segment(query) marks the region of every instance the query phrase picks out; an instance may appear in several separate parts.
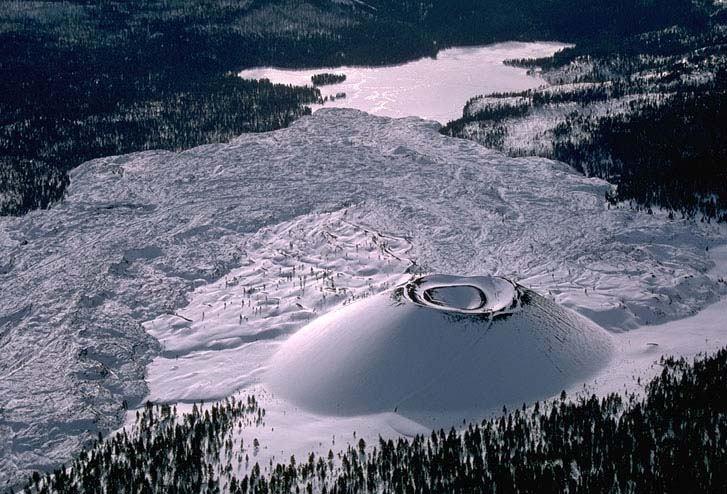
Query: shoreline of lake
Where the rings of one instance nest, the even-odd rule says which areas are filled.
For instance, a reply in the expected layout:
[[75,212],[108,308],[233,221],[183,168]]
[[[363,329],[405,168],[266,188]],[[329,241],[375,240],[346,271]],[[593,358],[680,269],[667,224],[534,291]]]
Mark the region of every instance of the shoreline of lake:
[[[377,115],[397,118],[409,116],[415,116],[444,123],[460,117],[465,103],[474,96],[494,92],[521,91],[545,85],[546,81],[536,75],[528,74],[526,69],[506,65],[502,62],[509,59],[536,58],[549,56],[570,45],[556,42],[508,42],[481,46],[448,48],[439,52],[436,58],[424,57],[404,64],[376,67],[345,66],[298,69],[286,69],[271,67],[262,67],[244,70],[237,73],[239,77],[247,79],[267,79],[271,82],[296,86],[312,86],[311,77],[316,74],[330,72],[347,75],[344,82],[319,87],[322,98],[330,98],[326,103],[312,106],[313,111],[323,108],[340,107],[353,108]],[[335,97],[345,92],[345,99]]]

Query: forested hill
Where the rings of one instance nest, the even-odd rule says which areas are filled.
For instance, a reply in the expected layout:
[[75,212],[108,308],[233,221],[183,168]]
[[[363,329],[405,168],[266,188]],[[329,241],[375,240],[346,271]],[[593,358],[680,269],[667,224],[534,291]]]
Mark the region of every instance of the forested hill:
[[727,9],[704,6],[705,16],[692,16],[661,29],[640,29],[625,37],[593,37],[548,59],[510,61],[513,65],[542,70],[542,74],[553,86],[520,93],[495,94],[475,97],[466,105],[462,118],[448,124],[441,132],[450,135],[469,138],[512,155],[540,155],[564,161],[586,174],[607,179],[618,186],[608,197],[611,202],[625,201],[649,211],[655,206],[667,208],[674,214],[706,220],[727,221],[727,49]]
[[476,44],[507,40],[554,39],[581,43],[594,39],[622,39],[631,33],[678,23],[703,24],[707,8],[686,0],[621,0],[614,2],[559,0],[520,0],[512,2],[457,0],[445,2],[402,0],[336,1],[330,0],[245,0],[233,3],[227,0],[106,0],[99,2],[3,1],[0,10],[0,214],[21,214],[61,199],[68,181],[67,171],[84,161],[102,156],[155,148],[182,149],[203,143],[223,141],[239,133],[277,129],[306,113],[305,106],[321,98],[317,90],[274,86],[265,82],[244,82],[228,73],[237,69],[265,64],[286,66],[394,63],[435,54],[440,48],[460,44]]

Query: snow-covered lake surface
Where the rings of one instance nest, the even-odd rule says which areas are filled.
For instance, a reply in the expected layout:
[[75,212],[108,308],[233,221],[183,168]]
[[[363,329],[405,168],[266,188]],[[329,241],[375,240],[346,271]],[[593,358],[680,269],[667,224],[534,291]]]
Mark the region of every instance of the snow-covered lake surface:
[[[343,83],[320,86],[322,97],[330,97],[345,92],[346,98],[326,102],[324,106],[354,108],[376,115],[395,117],[415,116],[444,123],[462,116],[462,110],[466,102],[474,96],[494,92],[517,91],[538,87],[546,83],[540,77],[527,75],[526,70],[503,65],[503,59],[536,58],[549,56],[566,46],[560,43],[546,42],[529,43],[511,42],[478,47],[453,48],[440,51],[436,58],[426,58],[400,65],[380,67],[332,67],[298,70],[271,68],[257,68],[241,71],[238,76],[250,79],[268,79],[273,82],[300,86],[312,84],[311,76],[325,72],[347,75]],[[315,111],[323,105],[313,105]]]
[[[528,366],[533,355],[564,365],[569,390],[590,389],[603,392],[635,385],[630,376],[648,376],[662,353],[691,355],[727,344],[724,321],[727,267],[726,226],[670,218],[663,212],[648,214],[605,203],[606,182],[582,176],[561,163],[539,158],[510,158],[469,141],[441,136],[435,123],[415,118],[391,119],[343,109],[324,109],[277,132],[243,135],[229,143],[203,146],[179,153],[152,151],[90,161],[73,171],[67,198],[52,209],[0,220],[0,483],[68,460],[97,429],[112,430],[145,399],[185,403],[223,398],[237,393],[254,394],[267,411],[266,425],[242,431],[247,445],[256,437],[262,446],[249,465],[345,448],[359,437],[411,435],[479,418],[450,408],[445,401],[424,417],[382,408],[357,415],[314,412],[288,400],[269,385],[278,352],[300,330],[319,317],[369,301],[417,273],[504,276],[607,329],[614,355],[597,374],[583,372],[542,344],[517,331],[486,338],[474,328],[459,333],[457,351],[446,355],[437,351],[445,334],[405,341],[398,347],[404,359],[421,351],[458,364],[458,370],[502,350],[535,349],[516,358]],[[524,387],[516,405],[550,396],[553,389]],[[492,382],[519,387],[526,377],[493,371]],[[383,358],[392,345],[366,346],[372,359]],[[396,387],[407,383],[395,374],[383,385]],[[454,295],[448,302],[469,306],[471,300]],[[589,355],[587,346],[579,346],[575,355]],[[355,352],[353,345],[330,350]]]

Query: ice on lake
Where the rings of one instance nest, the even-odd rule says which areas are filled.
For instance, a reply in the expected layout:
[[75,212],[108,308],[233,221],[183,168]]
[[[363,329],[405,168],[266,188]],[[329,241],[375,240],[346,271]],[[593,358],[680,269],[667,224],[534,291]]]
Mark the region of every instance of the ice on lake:
[[453,48],[440,51],[436,58],[425,58],[400,65],[380,67],[330,67],[298,70],[271,68],[257,68],[241,71],[238,76],[249,79],[268,79],[274,83],[297,85],[312,85],[311,76],[324,72],[344,73],[347,77],[344,82],[320,87],[323,98],[345,93],[346,97],[314,106],[314,111],[322,107],[344,107],[358,109],[372,114],[397,118],[409,116],[416,116],[445,123],[461,116],[464,105],[473,96],[494,92],[520,91],[541,86],[546,82],[537,75],[529,75],[525,69],[507,66],[502,61],[509,59],[548,57],[567,45],[550,42],[525,43],[510,42],[478,47]]

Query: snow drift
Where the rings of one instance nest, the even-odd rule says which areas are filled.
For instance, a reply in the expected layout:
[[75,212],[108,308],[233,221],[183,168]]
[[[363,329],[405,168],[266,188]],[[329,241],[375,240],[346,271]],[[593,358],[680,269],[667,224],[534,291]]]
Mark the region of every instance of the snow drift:
[[344,415],[396,411],[400,414],[461,411],[488,411],[506,404],[529,401],[552,395],[576,381],[586,379],[607,364],[612,354],[611,337],[606,331],[587,320],[530,290],[499,277],[462,277],[435,275],[416,278],[396,288],[331,312],[313,321],[286,341],[272,359],[268,379],[269,386],[281,396],[304,408],[317,412]]

